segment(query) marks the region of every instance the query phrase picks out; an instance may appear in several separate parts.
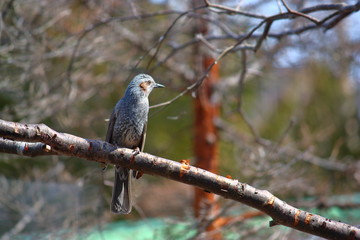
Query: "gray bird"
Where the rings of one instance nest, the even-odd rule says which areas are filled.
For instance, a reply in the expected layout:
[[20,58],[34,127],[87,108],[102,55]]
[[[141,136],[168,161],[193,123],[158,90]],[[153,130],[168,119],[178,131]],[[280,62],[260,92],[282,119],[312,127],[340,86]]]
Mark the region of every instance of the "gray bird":
[[[124,97],[118,101],[111,115],[106,136],[106,141],[120,147],[130,148],[135,150],[136,152],[143,151],[145,141],[149,107],[149,103],[148,96],[154,88],[164,87],[164,86],[155,82],[152,77],[146,74],[139,74],[130,82],[126,90]],[[115,180],[112,194],[111,211],[114,213],[126,214],[130,213],[132,208],[131,195],[131,176],[137,175],[130,169],[119,166],[115,166]]]

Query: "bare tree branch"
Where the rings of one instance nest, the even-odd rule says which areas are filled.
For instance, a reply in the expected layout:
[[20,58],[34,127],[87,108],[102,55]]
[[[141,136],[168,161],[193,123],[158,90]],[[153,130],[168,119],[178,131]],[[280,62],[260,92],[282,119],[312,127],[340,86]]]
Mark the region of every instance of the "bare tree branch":
[[[180,182],[195,186],[216,194],[242,203],[259,210],[273,218],[272,225],[276,225],[281,224],[298,230],[330,239],[360,239],[360,229],[350,225],[325,218],[321,216],[298,209],[286,203],[265,190],[260,190],[234,179],[229,179],[189,165],[184,162],[180,163],[156,156],[145,153],[134,155],[133,150],[124,148],[118,148],[104,141],[87,139],[64,133],[57,132],[43,124],[25,124],[0,120],[0,136],[4,138],[9,138],[15,141],[34,142],[39,142],[50,146],[51,150],[61,155],[73,156],[92,161],[109,163],[124,166],[150,174],[158,175],[164,177]],[[5,149],[1,146],[0,150]]]
[[319,20],[315,18],[300,12],[295,11],[290,8],[285,1],[286,0],[281,0],[281,1],[289,13],[291,13],[297,16],[299,16],[307,19],[313,22],[313,23],[318,24],[319,22]]
[[33,143],[17,141],[14,141],[0,137],[0,152],[12,154],[22,155],[25,156],[32,157],[44,155],[53,155],[57,153],[52,151],[51,152],[51,147],[47,145],[40,142]]
[[111,17],[100,21],[93,24],[84,30],[79,33],[78,34],[78,38],[74,47],[67,69],[67,77],[69,81],[70,81],[74,63],[75,61],[76,55],[79,48],[80,44],[86,35],[91,32],[100,27],[105,26],[110,23],[114,21],[123,22],[132,20],[136,20],[149,18],[159,16],[178,14],[182,16],[185,13],[183,12],[168,10],[164,10],[166,11],[161,11],[140,15],[134,15],[122,17]]
[[225,13],[230,14],[236,14],[241,15],[252,18],[265,19],[266,17],[267,16],[255,14],[230,8],[222,5],[210,3],[209,0],[205,0],[205,2],[210,9],[214,9],[223,10]]
[[[295,158],[323,168],[328,170],[344,172],[350,172],[358,170],[354,165],[351,165],[337,161],[329,161],[329,159],[321,158],[310,153],[305,151],[301,151],[293,147],[284,146],[280,146],[279,142],[275,143],[267,139],[261,138],[256,131],[255,127],[251,123],[249,119],[240,112],[240,114],[243,118],[247,126],[250,130],[252,135],[251,138],[240,134],[237,129],[219,119],[216,120],[216,124],[218,128],[224,131],[230,135],[229,137],[235,142],[255,142],[264,147],[272,150],[276,148],[279,156],[283,154],[290,158]],[[291,127],[291,121],[288,127]]]

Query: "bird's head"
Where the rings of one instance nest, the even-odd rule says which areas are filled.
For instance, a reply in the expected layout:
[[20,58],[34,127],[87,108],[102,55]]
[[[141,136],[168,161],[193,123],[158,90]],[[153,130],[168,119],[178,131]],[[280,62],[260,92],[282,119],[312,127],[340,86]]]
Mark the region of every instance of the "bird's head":
[[135,94],[138,96],[143,96],[148,97],[151,92],[154,88],[162,88],[165,86],[163,85],[155,82],[153,78],[149,75],[145,74],[137,74],[130,83],[126,91],[128,95],[129,94]]

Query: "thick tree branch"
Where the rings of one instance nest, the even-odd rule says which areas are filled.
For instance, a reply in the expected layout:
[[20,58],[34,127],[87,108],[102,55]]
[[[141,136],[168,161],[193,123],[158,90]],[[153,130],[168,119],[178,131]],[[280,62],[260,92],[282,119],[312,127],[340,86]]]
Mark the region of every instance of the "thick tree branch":
[[[188,184],[201,188],[205,190],[242,203],[259,210],[272,217],[274,223],[284,225],[298,230],[330,239],[360,239],[360,229],[350,225],[324,218],[324,217],[304,211],[291,206],[276,197],[266,190],[260,190],[234,179],[226,178],[192,166],[152,155],[145,153],[141,153],[135,156],[133,154],[133,150],[124,148],[118,148],[104,141],[87,139],[64,133],[57,132],[43,124],[25,124],[0,120],[0,151],[11,153],[20,154],[16,151],[5,150],[10,148],[9,141],[3,138],[12,139],[16,143],[12,145],[15,149],[19,146],[16,141],[29,142],[37,142],[50,147],[42,147],[44,153],[48,151],[62,155],[73,156],[92,161],[109,163],[124,166],[150,174],[158,175],[169,179]],[[43,155],[40,150],[39,155]],[[35,156],[35,154],[28,156]]]

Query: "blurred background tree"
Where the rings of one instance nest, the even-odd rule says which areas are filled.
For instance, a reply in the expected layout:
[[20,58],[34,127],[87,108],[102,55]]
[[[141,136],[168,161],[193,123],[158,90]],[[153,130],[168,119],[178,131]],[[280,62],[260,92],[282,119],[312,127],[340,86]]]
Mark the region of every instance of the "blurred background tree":
[[[324,216],[355,224],[360,221],[359,170],[360,62],[359,1],[309,1],[301,0],[275,1],[218,1],[209,6],[202,1],[194,6],[194,1],[150,0],[127,1],[67,0],[54,1],[36,0],[0,0],[0,115],[1,119],[31,123],[44,123],[57,130],[88,138],[104,139],[108,118],[114,105],[122,95],[130,79],[138,72],[147,72],[167,87],[165,91],[158,91],[149,98],[154,105],[172,99],[185,90],[186,94],[166,105],[150,110],[145,152],[171,159],[190,159],[191,164],[195,164],[197,159],[193,152],[194,120],[194,101],[208,80],[205,75],[213,70],[213,61],[219,57],[219,79],[210,89],[212,93],[209,102],[221,106],[221,114],[212,121],[218,132],[209,141],[216,140],[219,145],[219,174],[231,176],[256,187],[266,189],[298,207],[324,212]],[[91,162],[56,156],[31,159],[0,154],[0,231],[4,239],[22,239],[25,235],[36,238],[73,237],[129,239],[183,239],[206,238],[205,229],[193,212],[193,191],[189,186],[146,175],[136,183],[135,210],[128,216],[115,216],[110,214],[109,205],[111,191],[112,171],[108,171],[102,176],[100,165]],[[207,217],[207,224],[220,217],[225,220],[221,230],[225,239],[281,239],[304,239],[307,235],[280,227],[268,228],[268,219],[246,207],[213,197],[218,207],[217,216]],[[300,9],[302,14],[324,21],[316,23],[300,14]],[[269,27],[269,16],[279,15]],[[212,60],[204,65],[202,55]],[[207,28],[199,28],[199,21]],[[119,220],[118,225],[108,224]]]

